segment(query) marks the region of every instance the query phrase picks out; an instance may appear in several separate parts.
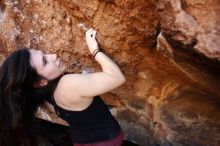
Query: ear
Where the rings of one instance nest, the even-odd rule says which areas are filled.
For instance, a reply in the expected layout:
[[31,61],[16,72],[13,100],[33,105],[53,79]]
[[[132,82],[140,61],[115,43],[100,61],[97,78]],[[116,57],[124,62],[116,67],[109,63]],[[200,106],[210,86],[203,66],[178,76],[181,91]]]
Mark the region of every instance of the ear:
[[34,87],[37,88],[45,86],[48,84],[48,80],[44,79],[41,79],[40,81],[34,84]]

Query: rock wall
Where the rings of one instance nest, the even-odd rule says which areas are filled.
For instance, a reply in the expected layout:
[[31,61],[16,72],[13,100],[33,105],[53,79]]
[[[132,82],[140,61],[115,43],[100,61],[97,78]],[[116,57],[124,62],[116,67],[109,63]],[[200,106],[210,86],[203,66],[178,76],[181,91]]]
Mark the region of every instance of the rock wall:
[[103,96],[107,103],[115,106],[112,111],[119,121],[125,132],[125,138],[131,140],[142,146],[146,146],[156,144],[167,146],[172,146],[187,145],[191,146],[200,145],[209,145],[216,146],[220,145],[220,105],[219,101],[220,97],[220,79],[219,75],[220,71],[220,29],[219,25],[220,19],[219,15],[220,1],[216,0],[211,1],[205,0],[202,1],[182,0],[79,0],[0,0],[0,62],[2,62],[8,54],[17,49],[25,47],[44,50],[46,52],[58,53],[68,66],[67,70],[73,72],[95,71],[100,70],[99,66],[90,55],[85,43],[84,34],[84,28],[88,28],[93,27],[98,31],[97,38],[102,49],[112,58],[113,58],[122,69],[126,77],[127,81],[123,86]]

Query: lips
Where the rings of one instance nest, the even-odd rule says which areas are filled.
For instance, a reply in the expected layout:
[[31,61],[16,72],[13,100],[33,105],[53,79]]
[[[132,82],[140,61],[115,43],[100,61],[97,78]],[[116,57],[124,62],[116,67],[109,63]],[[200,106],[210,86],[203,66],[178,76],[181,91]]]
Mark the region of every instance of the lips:
[[61,58],[57,58],[56,63],[56,64],[58,68],[62,68],[63,69],[64,68],[65,70],[65,65],[62,60]]
[[62,64],[62,62],[59,57],[56,61],[57,66],[60,67]]
[[60,59],[59,62],[59,67],[63,66],[63,63]]

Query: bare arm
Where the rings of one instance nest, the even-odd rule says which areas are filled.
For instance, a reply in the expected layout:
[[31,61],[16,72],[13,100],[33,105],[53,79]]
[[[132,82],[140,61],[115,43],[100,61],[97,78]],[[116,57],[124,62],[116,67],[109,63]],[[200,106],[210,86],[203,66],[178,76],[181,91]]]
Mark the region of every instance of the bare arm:
[[[60,85],[64,91],[61,93],[69,94],[65,96],[74,94],[73,96],[87,97],[91,97],[105,93],[121,85],[125,82],[125,78],[123,74],[120,69],[113,60],[112,60],[102,52],[98,52],[95,57],[96,61],[101,65],[102,71],[102,72],[93,73],[89,74],[69,74],[64,76],[59,83],[59,87]],[[90,30],[86,32],[86,41],[89,49],[92,54],[94,50],[98,49],[98,45],[96,39],[95,40],[96,31],[92,29],[90,29]]]

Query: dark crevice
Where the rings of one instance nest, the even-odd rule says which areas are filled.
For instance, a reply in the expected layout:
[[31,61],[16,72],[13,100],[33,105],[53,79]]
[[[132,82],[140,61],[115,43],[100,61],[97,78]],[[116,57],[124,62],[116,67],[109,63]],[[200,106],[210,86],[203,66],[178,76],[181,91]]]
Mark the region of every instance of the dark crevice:
[[0,12],[4,13],[6,5],[5,6],[4,0],[0,0]]
[[115,6],[116,6],[116,4],[114,0],[99,0],[99,2],[105,2],[107,4],[111,4]]
[[[163,33],[164,36],[169,44],[174,48],[185,50],[191,51],[195,46],[197,44],[197,40],[196,38],[192,38],[190,43],[186,44],[185,44],[180,41],[172,39],[172,35],[165,33]],[[179,32],[174,32],[177,33]]]
[[182,10],[186,11],[187,5],[186,1],[184,0],[182,0],[180,1]]
[[179,61],[183,61],[192,63],[197,66],[200,66],[200,68],[204,69],[216,76],[218,79],[218,75],[220,74],[220,62],[216,59],[211,59],[202,54],[195,51],[194,48],[197,43],[197,41],[194,37],[191,41],[191,43],[187,44],[183,44],[182,42],[172,39],[172,36],[168,34],[163,33],[163,34],[167,41],[173,49],[176,49],[172,52],[174,52],[174,60]]
[[153,48],[156,48],[157,46],[157,39],[161,31],[161,27],[159,23],[155,30],[155,34],[154,32],[153,37],[154,43],[153,44]]

